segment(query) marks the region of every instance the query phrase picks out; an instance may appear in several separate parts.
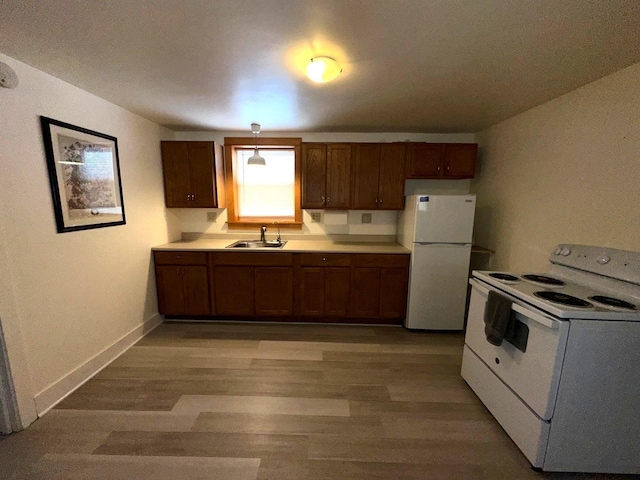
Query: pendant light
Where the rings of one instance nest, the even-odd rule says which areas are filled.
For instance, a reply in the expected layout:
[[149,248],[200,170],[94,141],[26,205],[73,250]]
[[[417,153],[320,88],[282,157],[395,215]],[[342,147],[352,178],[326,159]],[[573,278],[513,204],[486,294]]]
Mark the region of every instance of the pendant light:
[[261,125],[256,123],[252,123],[251,126],[252,131],[256,139],[256,143],[254,153],[247,161],[247,165],[266,166],[266,162],[264,158],[260,156],[257,144],[257,137],[260,132]]

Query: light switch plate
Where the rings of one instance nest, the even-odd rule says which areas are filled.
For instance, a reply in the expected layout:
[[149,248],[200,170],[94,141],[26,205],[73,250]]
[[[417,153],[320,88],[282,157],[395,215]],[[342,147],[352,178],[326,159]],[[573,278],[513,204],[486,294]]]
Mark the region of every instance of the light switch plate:
[[369,224],[372,223],[372,214],[370,213],[363,213],[361,219],[361,223],[365,224]]
[[217,212],[207,212],[207,221],[210,222],[215,222],[217,218]]
[[322,214],[319,212],[313,212],[309,215],[311,216],[312,223],[321,223],[322,219]]

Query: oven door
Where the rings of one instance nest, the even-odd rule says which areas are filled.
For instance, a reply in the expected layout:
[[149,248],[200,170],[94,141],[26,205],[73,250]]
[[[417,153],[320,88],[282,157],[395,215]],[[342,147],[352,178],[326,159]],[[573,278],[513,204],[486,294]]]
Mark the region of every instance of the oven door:
[[472,292],[470,302],[465,343],[508,388],[512,391],[540,418],[547,421],[552,418],[569,328],[569,322],[556,319],[512,296],[500,291],[498,292],[513,301],[512,310],[515,314],[516,321],[526,326],[528,333],[525,351],[504,340],[501,346],[495,346],[487,341],[484,330],[484,315],[489,289],[493,288],[475,279],[471,279]]

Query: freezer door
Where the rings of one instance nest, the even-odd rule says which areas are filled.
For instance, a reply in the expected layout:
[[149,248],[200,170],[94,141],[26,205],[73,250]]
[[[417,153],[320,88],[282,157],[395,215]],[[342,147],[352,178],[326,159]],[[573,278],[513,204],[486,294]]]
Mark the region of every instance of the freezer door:
[[416,200],[416,217],[414,243],[455,243],[464,244],[472,242],[473,229],[475,210],[475,195],[417,195]]
[[471,245],[441,244],[415,244],[412,253],[409,292],[408,309],[405,326],[412,329],[457,330],[463,330],[467,291]]

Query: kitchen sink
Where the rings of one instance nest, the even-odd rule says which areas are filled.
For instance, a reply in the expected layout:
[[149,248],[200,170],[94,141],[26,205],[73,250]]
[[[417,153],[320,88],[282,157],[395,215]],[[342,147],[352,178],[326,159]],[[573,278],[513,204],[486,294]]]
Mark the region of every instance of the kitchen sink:
[[250,248],[270,248],[274,249],[282,248],[288,241],[276,241],[278,240],[271,241],[249,240],[239,240],[227,246],[226,248],[241,248],[245,249]]

